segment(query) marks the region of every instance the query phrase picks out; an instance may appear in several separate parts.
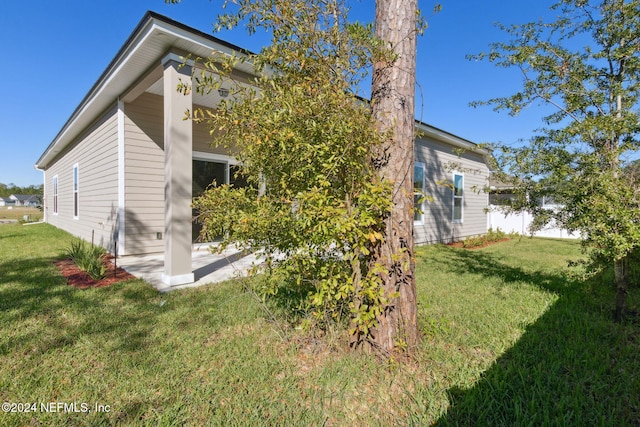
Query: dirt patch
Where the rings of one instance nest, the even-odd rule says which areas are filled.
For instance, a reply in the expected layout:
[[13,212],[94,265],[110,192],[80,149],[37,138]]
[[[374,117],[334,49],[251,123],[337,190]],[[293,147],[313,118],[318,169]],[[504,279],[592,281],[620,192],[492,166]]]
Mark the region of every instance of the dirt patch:
[[134,279],[135,277],[121,268],[116,269],[112,261],[113,257],[108,257],[105,261],[105,265],[107,269],[106,277],[98,281],[93,279],[85,272],[79,269],[72,259],[67,259],[59,260],[54,263],[60,272],[66,278],[68,285],[81,289],[109,286],[119,282]]

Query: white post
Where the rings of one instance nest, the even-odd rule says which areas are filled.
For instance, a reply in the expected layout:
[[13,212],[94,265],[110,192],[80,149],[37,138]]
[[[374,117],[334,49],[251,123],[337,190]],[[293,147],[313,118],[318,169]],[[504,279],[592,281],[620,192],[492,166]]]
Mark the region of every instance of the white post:
[[184,119],[185,112],[192,109],[192,96],[190,90],[186,94],[178,92],[177,88],[180,83],[191,85],[191,66],[182,66],[181,59],[172,53],[163,59],[164,71],[164,140],[165,162],[165,254],[163,283],[172,286],[194,282],[194,275],[192,271],[191,249],[192,223],[191,219],[192,187],[192,122]]

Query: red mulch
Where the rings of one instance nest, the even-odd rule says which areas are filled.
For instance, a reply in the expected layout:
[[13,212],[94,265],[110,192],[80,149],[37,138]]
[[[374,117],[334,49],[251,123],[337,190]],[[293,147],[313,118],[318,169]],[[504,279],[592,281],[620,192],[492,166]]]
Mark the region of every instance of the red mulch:
[[449,243],[446,245],[458,248],[462,248],[466,249],[471,250],[481,249],[492,245],[498,243],[503,242],[509,240],[509,238],[508,237],[492,242],[486,242],[484,245],[467,248],[464,248],[463,243],[464,242],[460,241]]
[[54,263],[62,275],[66,278],[69,285],[81,289],[85,289],[95,287],[105,287],[126,280],[135,279],[135,277],[121,268],[118,268],[114,275],[114,265],[112,262],[113,257],[109,257],[105,260],[105,264],[107,267],[106,277],[98,281],[93,280],[88,274],[77,267],[73,260],[69,259],[63,259]]

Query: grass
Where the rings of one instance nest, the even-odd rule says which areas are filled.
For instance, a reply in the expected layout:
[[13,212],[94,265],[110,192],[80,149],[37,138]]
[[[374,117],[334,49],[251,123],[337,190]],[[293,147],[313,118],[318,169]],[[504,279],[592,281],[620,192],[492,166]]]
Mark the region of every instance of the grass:
[[[579,272],[566,270],[567,261],[578,257],[578,243],[570,241],[525,238],[512,240],[474,252],[442,248],[424,248],[430,259],[421,265],[418,281],[428,285],[422,289],[423,305],[428,305],[427,325],[435,323],[428,345],[431,359],[438,365],[447,364],[440,388],[446,391],[448,409],[438,420],[438,425],[637,425],[640,421],[640,331],[637,317],[619,325],[611,322],[614,297],[613,289],[595,282],[584,282],[579,279]],[[630,296],[629,307],[636,311],[640,302],[636,286]],[[432,419],[421,415],[416,419],[430,424]],[[432,397],[428,388],[425,395]]]
[[0,219],[19,220],[24,220],[24,216],[27,215],[29,216],[29,221],[38,221],[43,218],[43,213],[40,209],[32,207],[14,207],[2,206],[0,209]]
[[[640,421],[640,326],[632,316],[620,325],[610,321],[614,290],[581,281],[565,267],[567,260],[579,258],[579,246],[576,242],[535,239],[513,240],[475,251],[439,246],[422,247],[416,252],[420,326],[425,338],[411,363],[390,363],[343,351],[339,335],[314,338],[279,321],[269,321],[261,306],[234,281],[161,295],[143,281],[134,280],[106,288],[79,290],[67,286],[51,264],[72,241],[69,235],[45,224],[26,227],[14,224],[0,227],[0,402],[41,403],[55,402],[109,405],[109,413],[0,413],[0,425],[491,425],[638,425]],[[629,295],[631,309],[638,310],[640,296],[636,286]]]

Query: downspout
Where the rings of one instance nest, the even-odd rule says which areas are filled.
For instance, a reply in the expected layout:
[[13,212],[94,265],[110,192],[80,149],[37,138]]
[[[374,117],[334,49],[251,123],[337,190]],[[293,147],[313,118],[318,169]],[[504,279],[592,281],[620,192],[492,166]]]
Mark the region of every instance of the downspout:
[[43,220],[37,223],[43,222],[47,222],[47,196],[46,198],[47,191],[47,187],[45,170],[40,168],[36,165],[34,165],[34,169],[41,171],[43,175],[42,181],[43,183],[42,206],[43,212]]
[[118,97],[117,104],[117,130],[118,152],[118,203],[116,220],[117,222],[116,228],[118,233],[113,236],[118,248],[117,251],[122,255],[126,255],[125,242],[125,160],[125,121],[124,102]]

